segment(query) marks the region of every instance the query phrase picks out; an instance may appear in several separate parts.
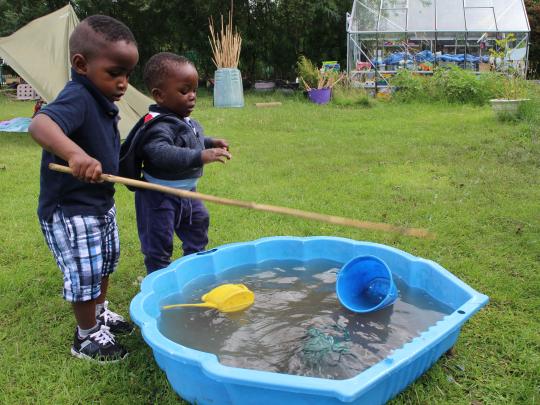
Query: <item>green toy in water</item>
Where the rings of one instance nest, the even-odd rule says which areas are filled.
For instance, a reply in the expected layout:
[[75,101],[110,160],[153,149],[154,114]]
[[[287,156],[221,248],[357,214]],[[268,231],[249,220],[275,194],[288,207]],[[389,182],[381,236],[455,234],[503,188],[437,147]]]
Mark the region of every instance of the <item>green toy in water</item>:
[[311,366],[315,366],[320,367],[322,363],[330,361],[332,359],[337,362],[341,361],[342,355],[349,353],[351,339],[347,329],[336,325],[337,326],[332,326],[336,333],[326,333],[320,329],[313,327],[309,328],[307,332],[307,340],[302,350],[305,361]]

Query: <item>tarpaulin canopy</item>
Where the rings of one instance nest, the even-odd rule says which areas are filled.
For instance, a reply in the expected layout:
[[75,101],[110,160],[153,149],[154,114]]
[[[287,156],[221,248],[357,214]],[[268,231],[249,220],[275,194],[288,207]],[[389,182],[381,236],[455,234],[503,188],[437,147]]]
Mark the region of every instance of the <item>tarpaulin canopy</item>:
[[[31,85],[42,98],[48,102],[54,100],[70,78],[70,67],[68,43],[69,37],[79,21],[71,4],[54,12],[33,21],[9,36],[0,38],[0,57],[20,75],[25,81]],[[130,85],[122,100],[117,103],[120,113],[119,128],[123,139],[138,120],[146,112],[152,100]]]

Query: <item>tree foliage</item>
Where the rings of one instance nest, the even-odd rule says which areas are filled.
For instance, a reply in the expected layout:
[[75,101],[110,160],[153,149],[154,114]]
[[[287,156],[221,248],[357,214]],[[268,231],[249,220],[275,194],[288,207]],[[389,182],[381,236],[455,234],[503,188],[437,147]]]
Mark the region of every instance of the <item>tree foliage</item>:
[[540,0],[525,0],[531,31],[529,54],[529,62],[531,75],[534,77],[540,77]]
[[44,15],[57,9],[62,7],[66,4],[65,0],[31,1],[33,0],[0,0],[0,37],[9,35],[24,25],[36,18]]
[[[234,22],[242,36],[243,44],[240,62],[240,67],[244,75],[252,79],[277,78],[292,78],[296,76],[295,65],[300,54],[314,61],[337,60],[344,64],[346,49],[345,16],[352,6],[352,0],[327,0],[323,1],[303,0],[142,0],[72,0],[73,5],[80,19],[93,14],[107,14],[125,22],[132,30],[138,41],[141,58],[140,68],[152,54],[161,51],[169,51],[182,54],[194,60],[203,78],[212,76],[214,69],[211,60],[211,52],[208,40],[208,18],[212,16],[217,23],[222,15],[226,16],[233,2]],[[64,0],[0,0],[0,36],[8,35],[32,20],[66,5]],[[540,2],[536,0],[526,0],[532,32],[530,54],[531,66],[540,61]],[[140,71],[135,73],[135,80],[140,76]]]
[[[243,43],[240,65],[243,74],[253,79],[272,78],[294,78],[297,58],[301,53],[316,61],[329,59],[342,61],[346,55],[345,15],[352,5],[352,0],[329,0],[324,2],[303,0],[237,0],[233,2],[234,22],[242,35]],[[72,3],[80,19],[93,14],[106,14],[119,19],[130,27],[138,41],[142,64],[153,54],[160,51],[168,51],[184,54],[195,62],[202,76],[212,76],[214,69],[211,60],[211,52],[208,40],[208,20],[211,16],[218,23],[221,15],[226,16],[231,6],[231,0],[76,0]],[[66,3],[62,0],[37,1],[25,0],[0,0],[0,18],[3,23],[0,28],[0,35],[7,35],[39,16],[55,10]],[[136,77],[141,73],[135,72]]]

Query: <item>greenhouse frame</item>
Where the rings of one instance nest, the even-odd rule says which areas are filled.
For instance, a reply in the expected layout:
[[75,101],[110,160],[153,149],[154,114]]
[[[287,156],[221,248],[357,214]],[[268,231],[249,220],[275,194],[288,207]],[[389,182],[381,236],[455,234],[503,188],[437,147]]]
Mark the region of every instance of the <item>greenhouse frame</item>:
[[347,71],[353,84],[367,88],[388,85],[386,79],[402,69],[407,69],[420,74],[431,74],[436,66],[455,65],[478,72],[510,69],[525,77],[528,66],[528,54],[530,31],[524,0],[354,0],[351,13],[347,15]]

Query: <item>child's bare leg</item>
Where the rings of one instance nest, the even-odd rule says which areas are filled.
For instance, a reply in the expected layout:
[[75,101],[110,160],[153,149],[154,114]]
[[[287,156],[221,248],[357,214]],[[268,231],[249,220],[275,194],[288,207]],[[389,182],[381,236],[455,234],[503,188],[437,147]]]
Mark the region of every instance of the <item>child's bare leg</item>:
[[102,276],[101,281],[100,291],[101,291],[100,295],[96,300],[96,304],[103,304],[105,301],[108,288],[109,281],[109,277],[108,275],[106,276]]
[[82,329],[89,329],[95,327],[97,322],[96,319],[96,305],[101,305],[105,302],[108,286],[109,276],[105,276],[101,278],[100,290],[100,294],[98,298],[93,300],[82,302],[76,302],[72,303],[73,308],[78,325]]
[[111,332],[114,334],[122,334],[131,333],[134,327],[131,323],[127,321],[121,316],[108,309],[107,304],[106,297],[109,281],[109,276],[102,276],[100,289],[101,291],[100,295],[96,300],[96,304],[95,308],[97,320],[99,324],[109,327]]
[[87,330],[95,327],[97,323],[96,318],[95,310],[96,304],[96,300],[89,300],[91,301],[79,302],[73,302],[72,305],[73,309],[78,325],[80,329]]

